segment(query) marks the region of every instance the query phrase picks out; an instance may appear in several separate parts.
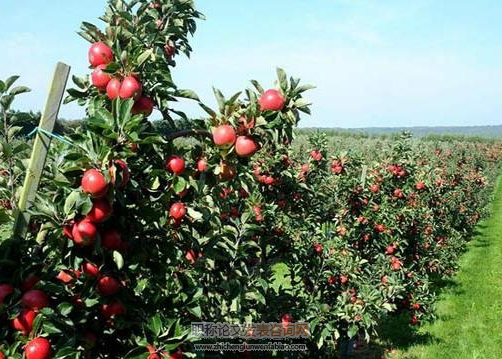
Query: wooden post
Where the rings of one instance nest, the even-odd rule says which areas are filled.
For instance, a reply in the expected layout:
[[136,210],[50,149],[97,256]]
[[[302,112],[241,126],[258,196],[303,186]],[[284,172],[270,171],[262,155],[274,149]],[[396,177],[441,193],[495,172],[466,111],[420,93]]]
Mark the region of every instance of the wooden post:
[[361,183],[362,187],[364,188],[366,184],[366,180],[368,168],[367,164],[362,166]]
[[[35,198],[45,163],[51,141],[51,137],[38,130],[33,146],[33,148],[17,211],[15,215],[14,232],[14,237],[24,237],[26,233],[30,218],[27,210]],[[58,62],[50,85],[48,98],[38,128],[46,131],[52,133],[61,105],[70,71],[70,66],[60,62]]]

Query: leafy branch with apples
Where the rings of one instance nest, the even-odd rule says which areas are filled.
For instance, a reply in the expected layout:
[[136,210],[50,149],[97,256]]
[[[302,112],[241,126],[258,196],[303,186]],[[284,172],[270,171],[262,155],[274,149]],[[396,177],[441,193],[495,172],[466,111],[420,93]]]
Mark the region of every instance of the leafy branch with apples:
[[[382,149],[382,154],[371,159],[330,148],[326,135],[314,134],[303,151],[293,151],[295,129],[302,113],[310,114],[310,104],[302,95],[312,87],[278,69],[276,86],[266,91],[257,81],[251,81],[252,87],[228,97],[216,89],[217,110],[203,104],[194,92],[176,87],[172,75],[178,55],[192,53],[189,40],[202,16],[189,0],[109,0],[103,20],[104,30],[85,21],[79,34],[89,41],[90,76],[72,77],[76,87],[68,90],[67,102],[76,101],[87,109],[85,123],[68,136],[68,141],[53,144],[36,201],[30,210],[33,224],[26,239],[12,238],[0,243],[0,357],[36,359],[63,358],[182,358],[207,357],[210,353],[195,352],[193,345],[201,340],[191,335],[190,323],[202,321],[236,323],[281,322],[285,329],[293,321],[309,321],[312,337],[299,342],[306,344],[309,352],[295,353],[295,357],[336,357],[351,338],[369,340],[378,334],[378,326],[392,316],[405,315],[413,327],[433,316],[434,283],[452,274],[472,230],[483,214],[492,186],[486,179],[495,177],[502,149],[496,145],[468,144],[446,151],[438,146],[417,144],[405,136]],[[192,120],[174,106],[181,97],[194,100],[208,116]],[[264,354],[244,353],[219,353],[226,357],[251,357]],[[163,119],[149,120],[156,109]]]

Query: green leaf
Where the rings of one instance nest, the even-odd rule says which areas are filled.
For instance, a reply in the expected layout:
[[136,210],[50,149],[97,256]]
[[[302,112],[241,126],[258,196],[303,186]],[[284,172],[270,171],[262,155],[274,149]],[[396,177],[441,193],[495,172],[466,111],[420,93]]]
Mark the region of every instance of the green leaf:
[[64,206],[64,210],[66,217],[70,214],[75,211],[77,202],[80,198],[80,192],[74,191],[66,198],[66,200]]
[[72,78],[73,82],[81,89],[86,89],[88,85],[88,83],[85,78],[76,76],[77,75],[73,75]]
[[198,96],[193,90],[185,89],[180,89],[182,90],[177,90],[175,94],[178,97],[191,99],[196,101],[200,101],[200,100]]
[[148,49],[146,50],[138,56],[137,61],[137,66],[139,67],[143,65],[153,53],[153,51],[152,49]]
[[203,216],[203,214],[202,213],[197,211],[190,207],[187,210],[188,215],[196,221],[198,221],[202,220]]
[[31,90],[31,89],[25,86],[19,86],[14,88],[8,93],[12,96],[15,96],[20,94],[30,92]]
[[199,106],[207,113],[213,118],[215,118],[217,116],[216,112],[209,107],[204,104],[200,102],[199,101]]
[[174,181],[173,187],[175,192],[178,193],[180,193],[184,191],[187,185],[187,184],[186,180],[182,177],[176,177]]
[[256,89],[260,94],[264,92],[264,88],[260,85],[258,81],[254,80],[251,80],[251,82]]
[[162,321],[160,315],[158,313],[152,317],[148,325],[148,326],[152,331],[156,337],[160,335],[162,328]]
[[9,77],[5,82],[5,87],[4,91],[8,91],[13,84],[21,77],[17,75],[16,75]]
[[223,112],[224,110],[226,101],[224,96],[222,92],[219,90],[213,87],[213,91],[215,95],[215,97],[217,101],[220,112]]
[[8,110],[10,107],[14,99],[14,96],[10,95],[4,95],[6,96],[2,96],[0,100],[0,105],[6,110]]
[[280,68],[277,68],[277,74],[280,86],[284,93],[285,92],[286,92],[288,88],[288,83],[287,76],[284,70]]
[[198,318],[200,318],[202,317],[201,308],[200,306],[198,306],[194,307],[188,308],[188,311],[192,314]]

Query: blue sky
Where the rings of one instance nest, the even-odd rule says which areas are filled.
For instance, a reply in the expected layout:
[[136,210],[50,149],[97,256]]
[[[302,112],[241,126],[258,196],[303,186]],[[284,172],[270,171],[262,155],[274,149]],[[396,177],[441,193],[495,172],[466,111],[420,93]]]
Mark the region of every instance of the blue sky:
[[[225,0],[195,0],[198,7],[208,18],[199,23],[199,29],[193,41],[194,53],[190,60],[180,60],[173,76],[180,87],[194,89],[206,103],[214,104],[211,87],[215,86],[229,94],[248,86],[248,79],[256,79],[270,86],[275,77],[275,67],[278,66],[318,87],[307,96],[313,103],[313,116],[302,119],[301,126],[334,127],[467,125],[502,124],[502,28],[499,21],[502,15],[502,1],[486,0],[309,0],[261,0],[247,1]],[[21,2],[5,0],[0,13],[0,79],[14,73],[22,75],[21,82],[33,88],[33,92],[23,97],[17,104],[21,109],[42,109],[48,84],[55,63],[59,60],[70,64],[76,74],[87,73],[87,43],[75,33],[82,20],[98,23],[97,17],[103,12],[105,1],[25,0]],[[62,108],[61,116],[67,118],[81,117],[83,109],[72,105]],[[181,104],[182,108],[194,116],[200,114],[198,109],[188,104]]]

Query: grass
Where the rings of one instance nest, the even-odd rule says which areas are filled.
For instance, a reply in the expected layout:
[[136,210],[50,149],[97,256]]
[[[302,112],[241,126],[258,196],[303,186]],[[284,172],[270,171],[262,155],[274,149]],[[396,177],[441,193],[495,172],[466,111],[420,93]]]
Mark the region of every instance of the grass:
[[469,250],[461,259],[460,270],[456,276],[444,284],[437,307],[438,318],[433,322],[424,326],[415,333],[407,332],[399,324],[399,319],[384,329],[385,345],[396,349],[386,353],[386,358],[400,359],[502,359],[502,179],[499,178],[494,198],[491,216],[479,225],[475,236],[469,245]]

